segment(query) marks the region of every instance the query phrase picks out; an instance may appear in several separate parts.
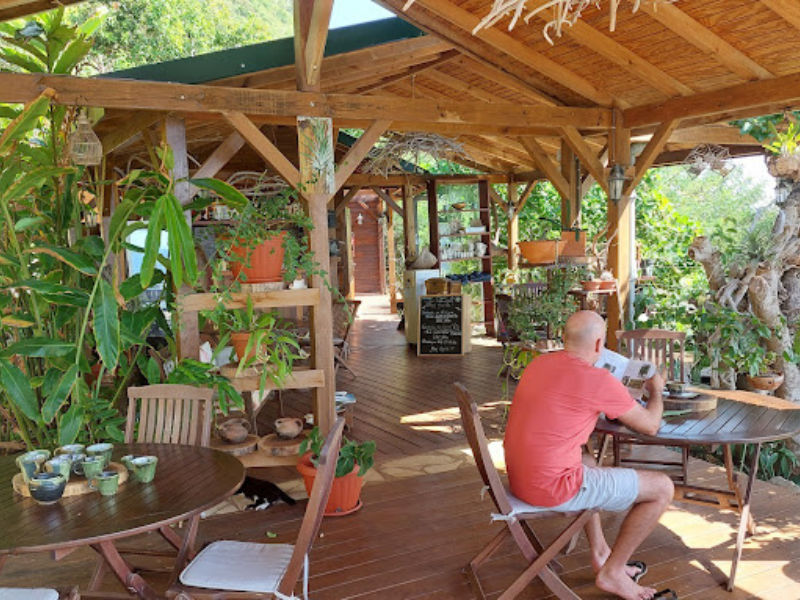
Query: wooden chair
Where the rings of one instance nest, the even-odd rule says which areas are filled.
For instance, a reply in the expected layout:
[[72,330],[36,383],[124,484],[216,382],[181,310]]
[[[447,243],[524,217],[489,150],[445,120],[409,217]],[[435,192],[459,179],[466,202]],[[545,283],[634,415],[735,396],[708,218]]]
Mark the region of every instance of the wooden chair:
[[[650,362],[658,368],[666,368],[667,380],[686,382],[685,357],[685,345],[686,333],[657,329],[641,329],[626,331],[616,331],[620,353],[631,358]],[[648,446],[646,442],[615,438],[613,451],[615,466],[626,466],[637,465],[655,467],[665,467],[669,469],[679,468],[681,473],[672,475],[673,481],[686,485],[688,480],[689,447],[681,447],[681,461],[670,461],[639,459],[632,457],[623,459],[621,455],[621,442],[633,446]]]
[[292,544],[270,544],[234,541],[216,541],[204,548],[180,574],[178,579],[167,592],[167,598],[177,598],[181,600],[220,600],[228,598],[293,598],[295,588],[302,572],[304,576],[303,592],[306,599],[308,592],[308,555],[317,536],[334,477],[345,420],[337,418],[320,454],[317,473],[296,543]]
[[[486,596],[482,588],[477,572],[480,567],[487,563],[507,538],[511,537],[529,563],[523,573],[499,596],[499,600],[510,600],[520,594],[532,580],[538,576],[555,596],[561,600],[579,600],[579,596],[570,590],[555,572],[553,561],[557,554],[570,544],[575,535],[579,533],[595,511],[584,511],[573,513],[558,513],[537,508],[527,504],[510,494],[503,483],[491,457],[477,406],[464,386],[455,382],[456,392],[463,426],[481,476],[499,512],[493,519],[502,521],[505,527],[467,566],[466,571],[474,591],[478,598],[485,600]],[[546,519],[554,517],[568,517],[572,520],[555,538],[549,546],[543,547],[530,529],[522,526],[533,520]]]
[[128,388],[129,405],[125,433],[125,443],[164,443],[193,445],[206,447],[210,445],[211,423],[211,402],[214,390],[186,385],[160,384],[141,387]]
[[347,300],[333,303],[333,326],[334,348],[335,372],[337,373],[340,366],[344,367],[348,371],[355,377],[357,376],[348,363],[349,353],[349,338],[361,301],[357,300]]

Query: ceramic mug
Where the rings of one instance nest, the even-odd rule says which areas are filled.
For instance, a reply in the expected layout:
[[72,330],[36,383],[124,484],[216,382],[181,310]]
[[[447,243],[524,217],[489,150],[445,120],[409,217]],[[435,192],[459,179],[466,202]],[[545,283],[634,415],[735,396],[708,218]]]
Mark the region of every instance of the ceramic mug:
[[44,463],[46,472],[61,474],[66,480],[68,483],[73,464],[71,459],[68,457],[71,455],[60,455]]
[[67,458],[71,461],[72,465],[72,473],[76,475],[83,475],[83,462],[88,456],[84,453],[75,453],[71,454],[66,454],[58,455],[58,457],[63,457]]
[[59,447],[55,450],[55,456],[64,455],[85,454],[85,446],[81,444],[70,444]]
[[86,457],[81,463],[82,467],[83,473],[88,480],[100,474],[105,468],[104,457],[100,455]]
[[120,461],[125,467],[129,472],[133,473],[133,468],[132,461],[135,457],[134,455],[130,454],[122,457]]
[[132,459],[130,462],[133,468],[133,473],[136,480],[141,483],[147,483],[152,482],[155,476],[158,459],[156,456],[140,456]]
[[86,453],[90,456],[101,456],[104,461],[104,469],[110,463],[113,451],[113,444],[107,443],[99,443],[86,447]]
[[15,461],[23,476],[23,480],[27,483],[38,473],[44,460],[40,455],[34,452],[27,452],[17,457]]
[[117,493],[119,485],[119,473],[115,471],[102,471],[87,480],[90,488],[97,491],[103,496],[112,496]]
[[63,495],[67,482],[64,476],[58,473],[40,473],[35,475],[28,483],[29,491],[32,497],[37,503],[46,505],[56,503]]

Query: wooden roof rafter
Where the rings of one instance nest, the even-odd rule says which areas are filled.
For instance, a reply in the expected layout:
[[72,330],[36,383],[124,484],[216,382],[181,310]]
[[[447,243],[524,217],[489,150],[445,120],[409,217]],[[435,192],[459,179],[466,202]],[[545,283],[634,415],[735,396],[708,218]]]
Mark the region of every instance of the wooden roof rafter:
[[792,24],[796,29],[800,30],[800,4],[796,3],[791,0],[759,0],[766,6],[776,13],[782,18]]

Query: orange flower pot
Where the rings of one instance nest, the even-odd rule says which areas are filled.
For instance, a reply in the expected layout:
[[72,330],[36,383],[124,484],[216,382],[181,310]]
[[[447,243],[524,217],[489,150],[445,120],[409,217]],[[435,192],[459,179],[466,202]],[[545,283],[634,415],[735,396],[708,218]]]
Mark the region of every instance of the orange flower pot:
[[[343,516],[355,512],[361,508],[360,494],[363,484],[363,478],[357,475],[359,468],[357,464],[350,473],[342,477],[334,477],[330,496],[324,510],[324,516]],[[310,462],[310,453],[306,453],[297,464],[297,469],[303,477],[306,490],[310,497],[312,490],[317,471],[316,467]]]
[[249,332],[236,332],[231,334],[231,344],[233,347],[240,362],[246,360],[255,356],[255,348],[251,350],[249,356],[245,357],[246,348],[252,334]]
[[243,273],[247,284],[281,282],[283,277],[282,272],[283,267],[284,251],[283,243],[287,233],[281,232],[266,240],[254,248],[234,244],[231,248],[231,254],[235,255],[240,258],[242,262],[231,262],[231,271],[235,280],[239,280]]

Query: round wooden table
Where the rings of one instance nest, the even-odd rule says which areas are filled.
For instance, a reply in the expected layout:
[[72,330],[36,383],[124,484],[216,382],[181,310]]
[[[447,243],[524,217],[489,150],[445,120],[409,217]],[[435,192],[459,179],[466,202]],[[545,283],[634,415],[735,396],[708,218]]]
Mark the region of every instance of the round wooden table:
[[[725,509],[735,509],[741,514],[735,551],[727,587],[732,590],[747,528],[754,532],[750,507],[753,485],[758,469],[761,444],[784,439],[800,434],[800,409],[783,409],[726,399],[724,391],[701,390],[720,397],[716,409],[705,413],[683,415],[665,418],[656,436],[648,436],[634,432],[619,422],[600,418],[595,429],[599,434],[612,436],[616,447],[615,456],[619,465],[619,441],[632,440],[654,445],[675,446],[684,449],[691,445],[723,445],[729,490],[722,490],[688,485],[688,480],[676,485],[676,500]],[[748,464],[749,477],[743,494],[733,468],[731,446],[736,444],[753,444],[754,450]],[[735,392],[741,397],[748,392]]]
[[[200,513],[211,508],[229,497],[240,487],[245,475],[244,467],[236,458],[211,449],[191,446],[156,444],[116,444],[113,460],[117,461],[126,454],[157,456],[159,460],[155,480],[148,484],[137,483],[133,477],[120,486],[116,495],[105,497],[97,493],[63,498],[56,504],[43,505],[13,492],[11,480],[18,471],[13,456],[0,458],[0,548],[0,570],[10,555],[49,551],[58,559],[80,546],[89,545],[103,557],[109,567],[126,587],[143,598],[157,597],[141,576],[134,572],[113,546],[117,540],[157,529],[179,550],[176,569],[192,554]],[[189,520],[183,539],[173,531],[170,525]]]

